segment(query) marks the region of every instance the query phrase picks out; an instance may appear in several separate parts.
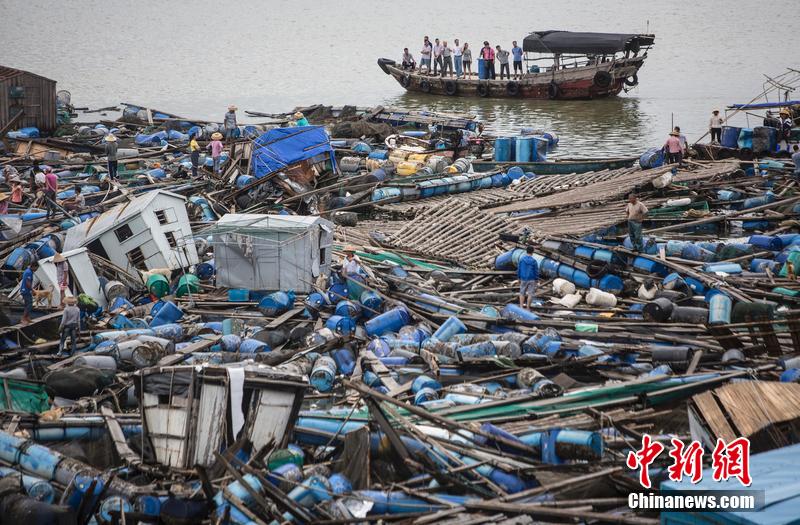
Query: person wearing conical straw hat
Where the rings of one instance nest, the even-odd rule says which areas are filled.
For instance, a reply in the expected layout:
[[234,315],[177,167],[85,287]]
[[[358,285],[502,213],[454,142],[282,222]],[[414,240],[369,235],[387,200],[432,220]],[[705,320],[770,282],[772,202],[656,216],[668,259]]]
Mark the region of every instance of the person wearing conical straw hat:
[[664,150],[666,151],[668,158],[668,163],[672,164],[675,163],[680,164],[682,161],[682,149],[680,139],[680,134],[673,129],[669,134],[669,136],[664,146]]
[[348,276],[358,275],[361,270],[360,262],[355,253],[356,249],[353,245],[346,245],[343,250],[345,257],[342,262],[342,269],[341,274],[342,278],[346,280]]
[[237,129],[237,122],[236,111],[239,109],[234,105],[230,105],[226,114],[224,118],[223,127],[225,132],[225,136],[226,142],[231,142],[234,138],[235,132]]
[[213,170],[215,174],[220,174],[220,165],[221,155],[224,147],[222,141],[223,135],[219,132],[214,132],[211,136],[211,141],[208,146],[209,150],[210,150],[213,162]]
[[0,215],[4,215],[8,213],[9,199],[9,195],[4,192],[0,192]]
[[309,124],[308,120],[305,117],[303,113],[298,111],[298,112],[294,113],[293,117],[294,117],[296,125],[299,126],[308,126]]
[[60,336],[59,349],[56,355],[60,357],[64,355],[64,346],[68,336],[70,339],[71,352],[66,355],[73,355],[77,349],[77,339],[80,329],[80,310],[76,305],[78,300],[73,296],[65,297],[63,301],[65,305],[62,315],[62,319],[59,328]]
[[117,179],[118,157],[117,158],[118,145],[118,141],[116,136],[112,134],[108,134],[105,138],[105,151],[107,159],[107,166],[109,178],[113,181]]

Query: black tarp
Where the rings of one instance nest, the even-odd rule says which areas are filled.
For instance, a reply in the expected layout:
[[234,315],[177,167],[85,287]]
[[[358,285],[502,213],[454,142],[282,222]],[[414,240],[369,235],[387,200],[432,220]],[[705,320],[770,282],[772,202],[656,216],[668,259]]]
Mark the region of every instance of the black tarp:
[[636,52],[642,46],[653,44],[654,37],[650,35],[603,33],[558,31],[541,31],[532,33],[523,40],[523,50],[527,52],[552,53],[599,54],[611,54],[622,51],[630,50]]

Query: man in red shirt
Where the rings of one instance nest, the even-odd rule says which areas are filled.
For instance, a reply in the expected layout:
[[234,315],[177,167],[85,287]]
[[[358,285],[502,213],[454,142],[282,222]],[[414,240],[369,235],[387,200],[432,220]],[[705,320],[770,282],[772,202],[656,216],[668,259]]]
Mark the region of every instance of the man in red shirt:
[[496,79],[496,73],[494,63],[495,53],[488,41],[484,41],[484,46],[481,51],[481,58],[483,58],[487,78],[492,79]]

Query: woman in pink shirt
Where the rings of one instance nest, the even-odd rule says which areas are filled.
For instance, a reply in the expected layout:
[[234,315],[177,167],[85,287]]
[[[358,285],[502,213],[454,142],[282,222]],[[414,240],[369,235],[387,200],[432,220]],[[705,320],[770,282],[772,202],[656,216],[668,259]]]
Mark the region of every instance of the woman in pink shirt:
[[672,131],[665,144],[664,148],[667,153],[669,164],[682,164],[682,147],[679,136],[679,133]]
[[45,203],[47,211],[47,218],[49,219],[56,214],[57,210],[56,205],[56,197],[58,186],[58,181],[57,177],[50,167],[44,167],[45,179]]
[[495,53],[488,41],[484,41],[484,46],[481,51],[481,57],[484,61],[485,70],[488,78],[491,79],[496,79],[496,73],[494,63]]
[[212,140],[209,145],[213,162],[213,170],[216,174],[220,173],[220,158],[223,148],[223,144],[221,141],[222,137],[222,133],[216,132],[211,135]]

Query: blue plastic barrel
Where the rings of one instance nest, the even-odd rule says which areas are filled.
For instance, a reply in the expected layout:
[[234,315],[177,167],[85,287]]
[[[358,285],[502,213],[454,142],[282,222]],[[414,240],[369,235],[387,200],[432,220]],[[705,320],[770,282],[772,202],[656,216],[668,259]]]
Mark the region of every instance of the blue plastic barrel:
[[378,357],[388,357],[391,351],[391,348],[387,341],[382,338],[378,338],[376,337],[370,341],[367,345],[366,349],[371,352]]
[[157,312],[150,323],[150,327],[156,327],[162,325],[174,323],[181,319],[183,316],[182,310],[170,301],[159,301],[156,305],[159,305]]
[[371,337],[379,336],[389,332],[396,332],[403,326],[410,324],[411,318],[407,310],[403,307],[397,307],[380,314],[365,322],[364,326],[367,334]]
[[624,288],[624,284],[622,278],[616,275],[611,274],[607,274],[600,278],[597,286],[602,290],[611,293],[618,294],[622,292]]
[[424,388],[414,393],[414,404],[418,406],[422,405],[427,402],[434,401],[440,399],[436,391],[430,388]]
[[456,316],[451,316],[434,332],[433,337],[439,341],[446,342],[450,340],[454,335],[468,332],[466,327]]
[[651,148],[646,151],[640,156],[639,161],[640,167],[644,169],[651,169],[659,167],[663,165],[665,161],[665,156],[663,150],[660,148]]
[[511,159],[511,138],[507,137],[500,137],[495,139],[494,148],[494,160],[498,162],[509,162]]
[[714,273],[719,272],[729,274],[737,274],[742,273],[743,269],[738,263],[711,263],[703,266],[703,271],[710,273]]
[[753,149],[753,128],[741,128],[737,141],[737,144],[740,149]]
[[535,314],[513,303],[505,305],[501,311],[501,315],[505,318],[520,321],[536,321],[541,319]]
[[236,180],[236,187],[240,190],[244,188],[253,183],[256,179],[255,177],[248,175],[240,175]]
[[571,282],[574,282],[574,275],[575,269],[567,264],[561,264],[558,268],[558,276]]
[[547,160],[548,141],[541,137],[533,137],[533,143],[531,160],[535,162],[546,162]]
[[335,379],[337,367],[335,361],[331,357],[325,356],[320,356],[315,360],[310,377],[310,382],[312,386],[320,392],[329,392],[332,388]]
[[239,352],[244,354],[245,353],[255,353],[268,352],[272,350],[267,343],[251,338],[247,338],[243,340],[239,346]]
[[779,251],[783,249],[783,242],[781,238],[777,236],[757,235],[751,235],[748,241],[748,244],[771,251]]
[[245,289],[229,289],[228,294],[228,301],[233,302],[247,302],[249,299],[249,290]]
[[332,315],[326,322],[325,326],[333,332],[340,335],[350,335],[355,332],[356,325],[355,321],[349,317],[338,315]]
[[352,351],[347,348],[340,348],[333,351],[332,355],[338,370],[341,374],[349,376],[351,375],[355,367],[355,357]]
[[21,247],[16,247],[6,259],[3,265],[3,270],[11,270],[22,271],[28,267],[35,259],[34,253],[29,249]]
[[550,259],[545,258],[542,262],[540,270],[544,277],[555,277],[558,273],[560,265],[557,261]]
[[738,127],[728,126],[723,126],[721,132],[721,137],[720,142],[721,146],[734,149],[738,148],[738,141],[740,134],[742,128]]
[[478,58],[477,62],[478,72],[478,76],[479,80],[484,80],[488,78],[488,74],[486,64],[483,58]]
[[335,304],[342,300],[347,298],[349,290],[346,284],[342,283],[333,283],[328,289],[328,296],[330,304]]
[[592,280],[587,273],[581,270],[575,269],[572,275],[572,282],[577,286],[583,288],[590,288]]
[[412,383],[411,389],[414,394],[425,388],[431,389],[438,392],[442,387],[441,383],[435,379],[430,377],[426,375],[421,375],[416,377]]
[[731,319],[732,301],[730,297],[723,293],[717,292],[712,295],[709,300],[709,316],[708,321],[710,325],[730,324]]
[[263,316],[274,317],[282,314],[289,310],[294,305],[295,296],[293,292],[289,292],[277,291],[263,298],[259,303],[258,307]]
[[343,300],[338,302],[335,308],[334,313],[336,315],[347,317],[357,320],[361,315],[362,310],[360,304],[347,300]]
[[360,302],[363,306],[362,311],[362,315],[366,318],[371,318],[380,313],[383,301],[380,295],[373,291],[368,290],[361,293]]
[[197,265],[196,270],[196,275],[202,280],[207,280],[212,278],[215,272],[215,265],[214,260],[209,260],[211,261],[204,262]]
[[533,145],[534,141],[533,137],[520,136],[516,138],[516,158],[517,162],[530,162],[533,154]]

